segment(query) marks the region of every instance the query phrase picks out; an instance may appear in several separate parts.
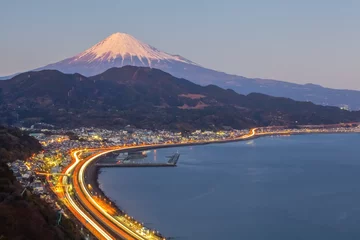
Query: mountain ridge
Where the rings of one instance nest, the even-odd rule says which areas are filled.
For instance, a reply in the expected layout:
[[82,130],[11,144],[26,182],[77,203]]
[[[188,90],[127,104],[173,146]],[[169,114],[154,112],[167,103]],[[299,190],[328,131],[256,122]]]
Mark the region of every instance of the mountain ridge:
[[97,75],[113,67],[120,67],[128,65],[137,66],[150,67],[160,69],[176,77],[187,79],[197,84],[204,85],[214,84],[224,88],[230,88],[241,94],[247,94],[256,92],[278,97],[286,97],[300,101],[310,101],[314,103],[326,106],[334,106],[343,107],[355,110],[360,109],[360,91],[343,89],[333,89],[324,87],[314,84],[307,84],[303,85],[289,82],[269,79],[253,78],[248,78],[236,75],[228,74],[203,67],[179,55],[165,53],[143,42],[128,34],[120,33],[115,33],[82,52],[72,57],[35,69],[37,71],[48,69],[56,69],[65,73],[79,73],[87,77]]
[[120,128],[129,124],[140,128],[157,129],[187,130],[202,129],[222,129],[230,127],[239,129],[259,126],[280,125],[315,124],[329,124],[343,122],[360,122],[360,112],[353,112],[342,110],[336,107],[319,106],[309,102],[299,102],[286,98],[273,97],[258,93],[253,93],[246,95],[239,94],[231,89],[224,89],[215,85],[201,86],[185,79],[177,78],[161,70],[145,67],[126,66],[121,68],[113,68],[93,77],[87,77],[80,74],[65,74],[56,70],[47,70],[24,73],[9,80],[0,82],[0,123],[30,125],[40,121],[66,127],[93,126],[111,128]]

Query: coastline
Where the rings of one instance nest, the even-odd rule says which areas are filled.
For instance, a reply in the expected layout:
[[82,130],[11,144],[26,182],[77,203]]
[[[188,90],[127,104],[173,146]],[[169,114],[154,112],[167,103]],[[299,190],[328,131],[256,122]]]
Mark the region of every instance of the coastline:
[[[102,190],[98,181],[99,173],[100,173],[102,168],[96,167],[97,160],[95,160],[90,163],[86,169],[85,174],[85,184],[87,187],[89,183],[92,187],[92,191],[95,192],[103,198],[108,200],[108,201],[112,203],[112,206],[117,208],[117,209],[120,213],[124,213],[125,211],[115,204],[113,200],[112,200],[108,197],[106,195]],[[266,136],[271,136],[269,135],[261,135],[259,136],[254,136],[249,138],[243,139],[230,139],[213,141],[209,142],[185,143],[171,144],[164,146],[156,146],[158,147],[150,146],[140,146],[136,148],[131,149],[137,151],[142,150],[146,150],[166,148],[179,147],[194,146],[198,145],[217,144],[225,143],[251,140],[256,138]],[[116,151],[117,152],[125,152],[129,150],[127,149],[123,149]]]
[[89,183],[90,184],[92,188],[92,192],[96,193],[99,197],[100,196],[108,202],[111,203],[112,207],[116,209],[118,213],[124,213],[126,212],[117,205],[119,204],[115,201],[106,196],[106,195],[102,190],[99,183],[98,178],[101,171],[101,168],[96,167],[96,161],[92,161],[94,162],[90,163],[86,170],[85,175],[85,183],[87,187]]
[[[165,146],[141,146],[131,149],[136,151],[143,150],[157,149],[164,148],[181,147],[201,145],[226,143],[243,141],[247,141],[262,137],[273,136],[285,136],[298,135],[321,134],[342,134],[357,133],[355,132],[337,132],[315,132],[293,133],[284,133],[260,134],[245,138],[230,139],[207,142],[184,143],[164,145]],[[114,200],[110,199],[103,191],[100,186],[99,179],[99,175],[102,168],[96,167],[96,164],[98,160],[97,158],[96,160],[91,162],[85,171],[85,184],[87,187],[90,183],[93,192],[97,195],[104,199],[119,213],[126,214],[126,209],[121,209],[120,203],[118,203]],[[128,149],[121,149],[115,152],[124,152],[128,151]]]

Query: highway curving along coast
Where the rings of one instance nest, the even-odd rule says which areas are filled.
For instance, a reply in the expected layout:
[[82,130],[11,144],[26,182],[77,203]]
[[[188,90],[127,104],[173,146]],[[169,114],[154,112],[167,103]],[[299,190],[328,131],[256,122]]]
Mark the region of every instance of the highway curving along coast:
[[[159,233],[146,228],[140,223],[134,219],[113,207],[111,203],[101,196],[98,196],[89,182],[95,183],[91,173],[92,166],[95,162],[97,158],[111,152],[118,151],[139,150],[145,150],[159,148],[219,143],[247,140],[263,136],[274,135],[304,134],[317,133],[359,132],[359,129],[348,131],[347,128],[343,129],[342,125],[332,126],[328,128],[323,128],[324,126],[316,128],[312,126],[296,129],[259,128],[253,128],[246,134],[239,137],[235,137],[221,140],[199,141],[189,140],[188,142],[155,144],[113,147],[93,149],[75,149],[71,150],[72,163],[65,168],[59,176],[59,180],[57,185],[51,187],[58,197],[73,214],[75,218],[95,236],[99,239],[138,239],[165,240]],[[84,152],[92,154],[87,157],[80,157]]]
[[102,149],[90,149],[94,153],[87,158],[81,159],[78,154],[89,150],[85,149],[73,150],[71,154],[73,160],[71,164],[63,171],[64,175],[60,179],[60,183],[63,187],[63,193],[57,193],[59,197],[65,199],[64,203],[79,221],[95,236],[100,239],[138,239],[142,240],[151,239],[165,239],[161,235],[151,231],[144,232],[142,224],[126,216],[119,216],[119,213],[112,213],[97,201],[86,183],[85,174],[87,167],[99,157],[108,153],[121,150],[159,148],[174,146],[182,146],[194,144],[219,143],[221,142],[245,140],[256,136],[256,127],[247,134],[235,139],[217,141],[173,144],[155,144],[139,146],[117,147]]

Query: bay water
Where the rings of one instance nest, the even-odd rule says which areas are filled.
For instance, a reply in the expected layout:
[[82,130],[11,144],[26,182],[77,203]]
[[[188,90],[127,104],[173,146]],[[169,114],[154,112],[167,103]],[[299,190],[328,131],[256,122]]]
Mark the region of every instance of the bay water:
[[247,141],[160,149],[147,152],[147,161],[158,162],[166,162],[166,157],[179,151],[180,157],[177,167],[151,168],[102,168],[99,177],[99,184],[104,193],[126,212],[149,227],[160,231],[164,236],[179,240],[196,239],[204,240],[215,239],[252,239],[256,240],[271,239],[278,240],[301,239],[360,239],[360,134],[316,134],[282,137],[265,137]]

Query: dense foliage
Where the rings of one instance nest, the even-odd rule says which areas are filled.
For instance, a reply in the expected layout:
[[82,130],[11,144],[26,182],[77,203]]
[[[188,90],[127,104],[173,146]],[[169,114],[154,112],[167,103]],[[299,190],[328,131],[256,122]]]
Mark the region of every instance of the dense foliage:
[[0,162],[6,162],[13,161],[19,159],[23,160],[28,158],[32,154],[41,150],[41,146],[39,142],[35,139],[24,133],[16,128],[6,128],[0,125]]

